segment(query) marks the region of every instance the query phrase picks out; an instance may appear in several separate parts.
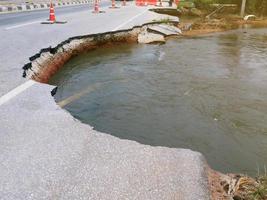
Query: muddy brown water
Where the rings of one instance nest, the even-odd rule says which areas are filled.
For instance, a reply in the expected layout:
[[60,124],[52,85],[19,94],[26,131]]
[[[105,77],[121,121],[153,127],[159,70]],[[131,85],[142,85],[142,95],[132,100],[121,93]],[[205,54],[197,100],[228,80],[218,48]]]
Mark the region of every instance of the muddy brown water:
[[133,45],[123,44],[112,48],[96,50],[76,57],[66,64],[64,68],[50,80],[50,84],[58,85],[58,91],[55,97],[56,101],[63,104],[65,109],[78,119],[93,126],[96,130],[114,135],[118,137],[137,141],[144,144],[183,148],[189,148],[203,153],[211,167],[222,172],[241,172],[256,175],[258,170],[263,172],[267,161],[267,29],[242,29],[234,31],[198,37],[169,39],[166,44],[140,45]]

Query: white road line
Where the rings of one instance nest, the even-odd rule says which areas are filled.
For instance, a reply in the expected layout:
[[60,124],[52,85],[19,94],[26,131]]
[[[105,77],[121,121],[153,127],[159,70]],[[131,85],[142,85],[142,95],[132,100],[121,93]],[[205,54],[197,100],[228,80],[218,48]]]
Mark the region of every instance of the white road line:
[[138,14],[135,16],[131,18],[125,22],[118,26],[114,29],[111,31],[116,31],[121,28],[135,19],[147,12],[147,10],[143,11],[143,12]]
[[[0,98],[0,106],[7,102],[19,94],[24,91],[28,88],[35,84],[36,82],[32,80],[30,80],[28,81],[14,89],[9,92],[1,97]],[[115,31],[119,29],[135,19],[140,16],[147,12],[147,10],[144,11],[131,18],[114,29],[112,30]],[[8,30],[21,27],[24,26],[30,25],[36,23],[40,23],[40,21],[35,21],[37,22],[33,22],[25,24],[21,24],[19,25],[6,28],[4,29]]]
[[6,94],[1,97],[0,98],[0,106],[7,102],[19,94],[24,91],[28,88],[35,84],[36,82],[32,80],[30,80],[12,90]]
[[35,22],[26,23],[13,26],[7,27],[6,26],[5,30],[9,30],[22,27],[24,26],[33,25],[31,24],[41,23],[41,21],[33,21]]

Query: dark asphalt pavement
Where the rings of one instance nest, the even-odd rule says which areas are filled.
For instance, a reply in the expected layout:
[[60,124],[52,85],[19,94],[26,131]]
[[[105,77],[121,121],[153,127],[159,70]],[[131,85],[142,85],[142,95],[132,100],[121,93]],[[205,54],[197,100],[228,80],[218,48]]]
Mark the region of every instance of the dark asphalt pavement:
[[[47,19],[49,15],[49,8],[46,9],[29,11],[13,13],[0,14],[0,26],[12,25],[34,21],[43,20]],[[90,13],[93,9],[93,4],[82,4],[84,5],[79,5],[60,7],[56,7],[55,10],[56,16],[64,15],[68,14],[72,14],[74,13],[88,10]],[[100,7],[109,6],[107,5],[112,4],[108,1],[104,1],[100,3]]]

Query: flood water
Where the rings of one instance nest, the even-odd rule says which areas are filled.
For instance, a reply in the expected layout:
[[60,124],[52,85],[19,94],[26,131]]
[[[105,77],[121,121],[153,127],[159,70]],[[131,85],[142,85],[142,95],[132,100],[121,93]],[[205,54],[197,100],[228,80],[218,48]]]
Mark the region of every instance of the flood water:
[[203,153],[212,168],[225,172],[239,172],[256,175],[259,168],[262,173],[267,161],[267,29],[245,29],[200,37],[169,39],[166,44],[141,45],[120,45],[113,48],[95,50],[72,59],[57,75],[53,77],[50,83],[59,86],[55,99],[67,110],[78,119],[93,126],[96,130],[114,135],[118,137],[137,141],[144,144],[183,148],[189,148]]

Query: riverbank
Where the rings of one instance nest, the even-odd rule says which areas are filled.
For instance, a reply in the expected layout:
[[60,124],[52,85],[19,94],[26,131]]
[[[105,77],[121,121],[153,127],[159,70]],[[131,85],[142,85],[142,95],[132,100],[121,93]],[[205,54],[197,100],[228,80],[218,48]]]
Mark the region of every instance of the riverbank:
[[[209,182],[212,199],[229,200],[229,199],[240,200],[263,200],[267,198],[267,182],[266,176],[259,176],[255,178],[250,177],[243,174],[223,174],[217,171],[209,169]],[[190,19],[182,20],[180,24],[181,29],[183,29],[183,36],[200,36],[202,35],[223,32],[240,28],[260,28],[267,27],[267,19],[260,19],[250,20],[246,21],[238,16],[232,15],[228,15],[224,16],[220,16],[215,19],[196,18]]]
[[[229,199],[240,200],[263,200],[267,199],[267,179],[266,174],[262,176],[258,175],[257,177],[253,178],[243,174],[225,174],[215,171],[210,168],[208,173],[209,179],[209,183],[212,199],[229,200]],[[188,18],[182,18],[179,26],[183,31],[183,36],[200,36],[202,35],[223,32],[240,28],[262,28],[267,27],[267,19],[265,18],[249,20],[245,20],[236,15],[220,15],[213,19],[209,19],[200,17]]]
[[198,9],[193,13],[188,11],[184,13],[176,9],[170,8],[164,8],[160,9],[159,8],[150,10],[154,12],[171,16],[175,16],[180,18],[180,22],[179,27],[183,32],[183,36],[197,36],[205,34],[228,31],[242,27],[249,27],[256,28],[267,27],[267,18],[250,18],[249,20],[245,20],[236,14],[228,13],[216,14],[216,16],[211,18],[207,17],[209,13],[208,11],[198,10]]
[[185,20],[181,19],[181,21],[180,26],[183,31],[183,35],[186,36],[197,36],[205,34],[227,31],[247,26],[256,28],[267,27],[267,19],[260,19],[250,20],[246,21],[239,17],[240,16],[232,15],[221,15],[214,19],[208,19],[200,17],[192,18],[191,19],[185,18]]
[[234,174],[223,174],[219,172],[209,169],[209,174],[208,172],[209,179],[209,183],[211,194],[211,198],[215,200],[251,200],[266,200],[267,198],[267,176],[260,176],[256,178],[252,178],[248,176],[244,175]]

